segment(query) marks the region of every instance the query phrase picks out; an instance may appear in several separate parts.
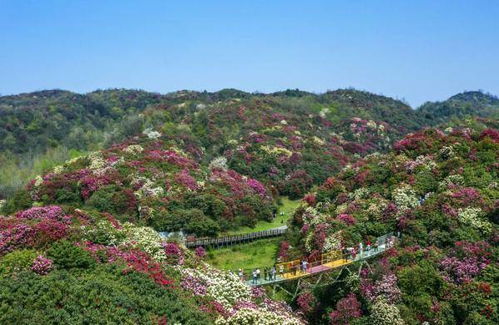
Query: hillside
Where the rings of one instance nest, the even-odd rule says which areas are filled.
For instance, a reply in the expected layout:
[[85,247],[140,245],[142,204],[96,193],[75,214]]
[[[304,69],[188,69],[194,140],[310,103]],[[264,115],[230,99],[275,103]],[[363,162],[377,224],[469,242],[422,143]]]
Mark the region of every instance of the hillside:
[[270,300],[261,289],[251,289],[240,281],[237,276],[214,269],[202,261],[204,254],[203,250],[197,250],[195,254],[174,243],[165,243],[152,229],[119,222],[109,214],[91,213],[76,209],[63,210],[58,205],[28,209],[0,219],[0,324],[80,324],[84,323],[99,324],[119,323],[136,324],[289,324],[303,324],[303,320],[292,314],[285,304]]
[[423,322],[442,324],[494,324],[498,322],[497,305],[497,271],[498,253],[497,247],[499,190],[498,183],[499,133],[497,129],[472,130],[468,128],[454,128],[445,133],[436,129],[429,129],[412,134],[395,143],[393,153],[371,155],[348,166],[336,176],[331,177],[314,192],[305,197],[305,204],[293,220],[294,233],[288,236],[293,249],[284,254],[298,256],[305,252],[312,258],[315,254],[345,247],[358,248],[360,241],[365,246],[376,237],[392,231],[401,233],[400,243],[384,256],[361,270],[338,274],[338,281],[314,291],[303,290],[297,303],[313,323],[352,324],[417,324]]
[[[442,104],[414,110],[399,100],[351,89],[315,94],[295,89],[271,94],[252,94],[233,89],[216,92],[180,91],[164,95],[132,90],[104,90],[82,95],[64,91],[49,91],[0,97],[1,132],[11,143],[0,153],[0,226],[0,323],[47,323],[258,324],[468,324],[497,324],[497,307],[499,125],[493,114],[497,99],[479,92],[458,94]],[[199,248],[189,252],[176,238],[166,240],[157,233],[181,231],[189,237],[215,236],[223,232],[236,232],[275,219],[283,195],[294,201],[286,237],[256,242],[252,251],[250,245],[225,248],[228,258],[239,249],[257,258],[267,262],[305,257],[312,262],[321,253],[359,247],[390,231],[402,235],[394,247],[366,264],[354,263],[329,275],[333,281],[314,288],[314,277],[293,288],[293,282],[283,283],[282,288],[299,294],[294,300],[262,288],[252,289],[232,273],[218,270],[205,262],[214,260],[215,253]],[[230,268],[248,267],[244,261],[231,261]],[[449,104],[453,111],[439,109]]]
[[[230,160],[227,144],[227,140],[247,142],[251,132],[258,134],[273,143],[292,137],[292,143],[283,144],[288,148],[293,145],[297,151],[313,138],[339,145],[349,152],[362,154],[387,147],[391,141],[410,130],[415,130],[418,125],[413,120],[414,112],[404,104],[390,98],[352,90],[339,91],[318,95],[292,90],[271,94],[252,94],[232,89],[226,89],[213,93],[205,92],[183,91],[162,95],[134,90],[117,89],[97,91],[82,95],[60,90],[48,91],[0,97],[0,163],[0,198],[9,196],[29,179],[67,160],[123,141],[148,129],[157,129],[164,133],[182,132],[208,153],[204,161],[225,153]],[[320,166],[335,165],[334,160],[343,160],[343,156],[337,158],[325,157],[322,152],[302,155],[301,170],[309,171],[309,160]],[[240,172],[249,173],[236,158],[231,164]],[[313,182],[320,182],[325,179],[320,175],[312,175]],[[334,148],[323,148],[325,152],[337,152]],[[251,171],[253,178],[264,171]],[[342,156],[341,152],[334,155]]]
[[440,102],[427,102],[417,109],[417,112],[421,119],[422,123],[429,126],[433,126],[453,120],[458,120],[471,117],[496,118],[499,116],[499,98],[490,94],[484,93],[480,91],[469,91],[455,95],[444,101]]

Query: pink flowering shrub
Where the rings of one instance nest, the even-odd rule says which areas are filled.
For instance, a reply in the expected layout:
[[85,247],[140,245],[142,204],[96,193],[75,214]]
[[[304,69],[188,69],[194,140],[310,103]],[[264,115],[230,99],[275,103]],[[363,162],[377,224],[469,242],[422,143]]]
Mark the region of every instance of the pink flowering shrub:
[[306,292],[299,295],[296,301],[300,311],[304,314],[306,314],[310,313],[313,309],[316,303],[316,299],[314,295],[310,292]]
[[258,194],[262,197],[265,197],[266,195],[266,190],[263,184],[258,181],[254,179],[248,179],[247,184]]
[[202,296],[206,295],[207,291],[207,287],[205,283],[204,283],[198,278],[190,275],[186,275],[182,280],[181,283],[181,287],[192,292],[194,294],[198,296]]
[[190,190],[194,191],[198,189],[198,186],[196,180],[189,174],[189,170],[187,169],[183,169],[183,170],[175,175],[175,182],[181,185],[182,185]]
[[170,242],[165,244],[165,253],[170,264],[177,264],[182,265],[184,262],[184,256],[182,251],[176,243]]
[[35,232],[30,226],[23,224],[15,224],[17,225],[12,225],[0,231],[0,256],[13,250],[20,247],[25,246],[33,242],[33,236]]
[[337,217],[337,219],[347,225],[347,226],[354,225],[356,222],[355,218],[352,215],[348,214],[339,214]]
[[289,257],[289,253],[288,253],[290,246],[289,242],[285,241],[283,241],[282,243],[281,241],[279,248],[278,257],[282,260],[287,260]]
[[40,275],[45,275],[49,273],[53,267],[53,261],[41,255],[39,255],[33,262],[33,264],[31,268],[33,272],[34,272]]
[[195,250],[195,255],[200,258],[202,259],[203,258],[206,256],[206,251],[202,246],[198,246]]
[[454,249],[451,250],[450,254],[442,259],[439,264],[440,268],[444,273],[447,280],[457,283],[469,282],[491,263],[490,259],[491,253],[489,244],[485,242],[474,242],[461,241],[456,243]]
[[16,213],[15,217],[21,219],[40,219],[42,218],[56,220],[61,219],[64,215],[63,209],[58,206],[47,206],[43,207],[35,207]]
[[330,324],[335,325],[346,325],[350,323],[353,319],[358,318],[362,316],[361,305],[354,293],[350,293],[347,297],[340,299],[336,305],[336,310],[330,313]]

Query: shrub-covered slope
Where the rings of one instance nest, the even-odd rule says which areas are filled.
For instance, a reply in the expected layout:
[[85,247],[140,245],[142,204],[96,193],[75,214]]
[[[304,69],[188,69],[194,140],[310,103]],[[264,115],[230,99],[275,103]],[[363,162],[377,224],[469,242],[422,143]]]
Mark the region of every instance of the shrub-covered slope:
[[339,175],[330,178],[314,192],[305,197],[306,204],[295,216],[293,223],[295,232],[290,238],[294,250],[311,254],[333,248],[357,247],[361,241],[365,246],[376,237],[392,231],[401,233],[401,239],[397,246],[358,273],[343,272],[336,283],[312,292],[303,291],[297,302],[314,323],[352,324],[418,324],[425,322],[432,324],[495,324],[499,321],[497,287],[499,187],[499,131],[495,129],[474,130],[467,128],[455,128],[443,132],[436,129],[429,129],[409,135],[395,144],[393,152],[384,155],[373,154],[347,167]]
[[209,236],[216,235],[218,231],[245,225],[251,226],[259,220],[272,219],[275,209],[270,191],[257,180],[243,176],[232,170],[228,169],[223,158],[214,161],[208,166],[201,166],[194,157],[201,153],[198,147],[185,144],[186,152],[166,139],[158,139],[160,134],[152,131],[148,135],[126,143],[70,161],[63,165],[57,167],[50,173],[35,179],[30,183],[25,191],[21,192],[6,204],[5,208],[9,213],[32,205],[49,204],[62,204],[74,207],[84,207],[114,214],[121,220],[152,226],[159,231],[183,231],[200,236]]
[[[149,128],[160,128],[174,132],[186,133],[208,153],[207,159],[224,153],[229,140],[246,142],[255,133],[272,142],[293,137],[286,147],[294,146],[293,152],[306,145],[308,138],[317,137],[328,143],[334,137],[334,144],[339,141],[333,133],[345,136],[345,143],[340,143],[348,152],[361,153],[384,147],[394,138],[419,127],[415,113],[406,105],[390,98],[353,90],[340,90],[319,95],[293,90],[270,94],[252,94],[232,89],[227,89],[212,93],[204,92],[183,91],[162,95],[142,91],[117,89],[91,92],[83,95],[57,90],[0,97],[0,198],[9,196],[28,178],[70,158],[120,142]],[[319,153],[304,147],[306,153],[297,169],[311,171],[310,164],[315,161],[317,166],[332,166],[339,158],[328,158],[332,148],[325,148]],[[262,174],[267,171],[256,165],[252,174]],[[320,173],[311,177],[320,183],[324,180]],[[384,130],[372,128],[383,124]],[[233,165],[241,165],[240,161]]]
[[163,242],[154,230],[129,223],[121,223],[109,214],[91,213],[76,209],[65,211],[58,206],[44,206],[21,211],[12,216],[0,217],[0,323],[7,324],[211,324],[303,324],[302,320],[293,315],[286,305],[270,300],[261,289],[252,289],[241,282],[237,276],[214,269],[202,262],[203,250],[197,250],[195,255],[174,243]]
[[480,91],[470,91],[455,95],[444,101],[440,102],[428,102],[418,108],[417,113],[421,119],[421,123],[429,126],[433,126],[453,120],[457,120],[472,117],[495,118],[499,118],[499,98],[490,94],[487,94]]

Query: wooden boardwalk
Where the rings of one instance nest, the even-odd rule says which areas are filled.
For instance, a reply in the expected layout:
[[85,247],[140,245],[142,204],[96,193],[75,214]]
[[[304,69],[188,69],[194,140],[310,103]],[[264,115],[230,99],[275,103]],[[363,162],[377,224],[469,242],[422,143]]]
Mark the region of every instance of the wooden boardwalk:
[[204,238],[192,240],[193,241],[186,240],[185,244],[187,248],[204,247],[209,247],[216,248],[230,246],[236,244],[250,242],[258,239],[282,236],[287,230],[287,226],[283,226],[281,227],[275,228],[263,231],[255,232],[246,234],[227,236],[216,238]]
[[[334,270],[359,261],[365,260],[380,254],[392,247],[393,243],[389,239],[394,238],[391,233],[377,238],[378,245],[377,249],[373,248],[364,251],[354,257],[342,257],[340,251],[334,251],[323,254],[320,260],[315,262],[309,263],[309,266],[306,271],[299,270],[300,260],[298,260],[276,264],[277,274],[275,279],[271,280],[265,280],[262,273],[260,280],[255,281],[252,279],[244,281],[249,285],[254,287],[273,284],[288,281],[295,280]],[[285,271],[279,274],[279,269],[282,264]],[[251,271],[248,275],[251,277]],[[263,272],[263,268],[259,269]]]

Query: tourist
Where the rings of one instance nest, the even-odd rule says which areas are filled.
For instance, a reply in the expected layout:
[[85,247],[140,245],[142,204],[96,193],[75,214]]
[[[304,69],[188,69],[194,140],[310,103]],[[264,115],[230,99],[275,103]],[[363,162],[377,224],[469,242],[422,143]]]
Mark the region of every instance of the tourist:
[[348,261],[349,248],[345,248],[345,246],[342,250],[342,254],[343,260],[345,263]]
[[241,281],[244,281],[244,273],[242,269],[239,269],[238,271],[238,275]]
[[377,252],[378,250],[378,241],[375,242],[373,248],[374,246],[374,251]]
[[359,256],[362,256],[363,250],[363,244],[361,241],[359,244]]
[[268,277],[269,271],[268,273],[268,268],[264,268],[264,272],[263,270],[264,274],[264,280],[267,281],[268,281]]
[[271,274],[271,280],[275,281],[276,279],[276,270],[275,266],[273,267],[272,267],[270,272]]
[[279,265],[279,273],[281,277],[283,276],[284,272],[284,267],[281,263],[281,265]]
[[261,272],[259,268],[257,269],[256,270],[257,278],[257,282],[261,281],[260,280],[261,274]]
[[308,261],[304,260],[303,263],[303,268],[304,270],[302,271],[307,272],[308,266]]
[[252,283],[255,284],[257,283],[257,274],[256,270],[253,270],[252,275]]

